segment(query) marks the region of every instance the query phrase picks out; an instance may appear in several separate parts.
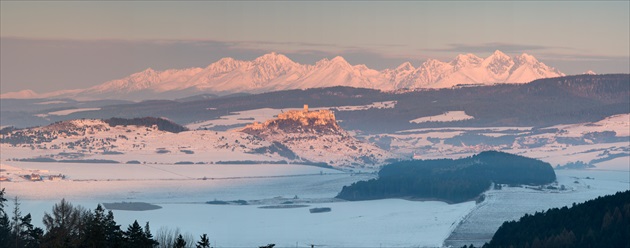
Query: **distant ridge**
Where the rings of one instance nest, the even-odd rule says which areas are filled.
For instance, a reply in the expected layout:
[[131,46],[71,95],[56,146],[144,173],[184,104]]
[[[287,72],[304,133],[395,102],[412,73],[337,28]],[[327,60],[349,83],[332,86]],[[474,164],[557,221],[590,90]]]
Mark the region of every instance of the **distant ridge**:
[[323,59],[312,65],[305,65],[294,62],[284,55],[273,52],[259,57],[251,61],[242,61],[231,58],[224,58],[204,68],[173,69],[157,71],[150,68],[123,78],[110,81],[85,89],[64,90],[39,94],[30,90],[1,94],[1,98],[45,98],[118,99],[144,100],[149,99],[174,99],[197,94],[211,94],[224,95],[236,93],[257,93],[284,90],[344,86],[385,90],[395,90],[405,88],[448,88],[458,85],[472,84],[477,85],[487,85],[501,83],[526,83],[537,79],[564,76],[562,72],[539,61],[534,57],[525,53],[511,57],[497,50],[487,58],[481,58],[471,54],[461,54],[449,62],[443,62],[433,59],[428,60],[416,68],[407,61],[396,68],[379,71],[371,69],[364,65],[351,65],[342,57],[338,56],[331,59]]

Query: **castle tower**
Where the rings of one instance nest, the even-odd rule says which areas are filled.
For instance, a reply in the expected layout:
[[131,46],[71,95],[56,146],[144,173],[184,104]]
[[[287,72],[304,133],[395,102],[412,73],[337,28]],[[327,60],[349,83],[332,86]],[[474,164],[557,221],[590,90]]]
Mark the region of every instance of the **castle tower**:
[[304,104],[304,112],[309,112],[308,108],[308,104]]

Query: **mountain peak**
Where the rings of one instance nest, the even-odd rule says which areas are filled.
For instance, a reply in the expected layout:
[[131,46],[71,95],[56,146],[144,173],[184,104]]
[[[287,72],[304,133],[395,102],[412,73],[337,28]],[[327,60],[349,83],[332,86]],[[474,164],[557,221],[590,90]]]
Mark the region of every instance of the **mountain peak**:
[[445,63],[439,60],[430,58],[431,59],[427,59],[423,64],[433,65],[434,64],[443,64]]
[[279,54],[275,52],[270,52],[272,53],[265,54],[259,57],[254,60],[255,63],[270,63],[281,64],[294,63],[293,61],[284,55],[283,54]]
[[515,57],[515,59],[519,61],[522,64],[526,63],[533,64],[539,63],[539,61],[533,56],[526,53],[522,53],[521,55]]
[[119,99],[137,99],[138,94],[146,95],[146,99],[156,98],[150,93],[160,93],[162,98],[179,97],[183,94],[200,93],[224,94],[237,93],[256,93],[280,90],[341,86],[359,87],[386,90],[402,88],[443,88],[462,84],[526,83],[539,78],[564,76],[561,72],[540,62],[530,55],[524,53],[512,58],[498,50],[484,60],[472,54],[461,54],[450,62],[444,62],[434,59],[428,59],[417,68],[408,62],[403,63],[395,69],[387,69],[380,71],[373,70],[364,65],[351,66],[342,56],[336,56],[330,60],[325,58],[312,65],[304,65],[294,62],[284,55],[274,52],[268,53],[248,62],[227,57],[214,62],[204,69],[200,68],[192,68],[181,70],[172,70],[156,71],[151,68],[133,74],[124,78],[113,80],[85,89],[58,91],[41,94],[25,91],[2,94],[2,98],[62,97],[92,99],[112,98]]
[[396,68],[397,71],[408,71],[413,70],[415,69],[413,65],[409,62],[405,62],[403,63]]
[[333,63],[339,63],[348,64],[348,63],[344,58],[340,56],[337,56],[335,57],[331,60],[329,60]]
[[232,63],[236,61],[234,58],[230,57],[226,57],[222,58],[216,62],[214,63],[221,64],[227,64]]
[[505,58],[505,57],[509,58],[509,56],[499,50],[495,50],[491,56],[489,57]]
[[465,67],[471,64],[475,65],[481,63],[482,59],[473,54],[468,53],[470,54],[460,54],[452,61],[451,62],[452,65],[457,67],[458,68]]
[[337,56],[333,58],[329,60],[330,59],[325,58],[317,62],[316,62],[315,66],[318,67],[327,67],[331,66],[340,67],[346,67],[350,68],[352,67],[344,58],[340,56]]
[[23,90],[15,92],[10,92],[3,94],[0,95],[0,98],[14,98],[18,99],[33,98],[37,98],[38,96],[38,94],[32,90],[28,89],[24,90]]

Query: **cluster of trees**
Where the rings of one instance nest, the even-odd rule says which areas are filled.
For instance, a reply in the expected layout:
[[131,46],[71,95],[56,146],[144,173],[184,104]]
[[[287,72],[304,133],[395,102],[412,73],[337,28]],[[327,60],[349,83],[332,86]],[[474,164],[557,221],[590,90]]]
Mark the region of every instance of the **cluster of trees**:
[[[79,206],[74,206],[69,202],[62,199],[59,203],[54,205],[51,213],[45,213],[43,219],[45,230],[32,224],[31,213],[22,216],[16,196],[10,218],[6,211],[6,205],[5,191],[3,188],[0,192],[0,247],[23,247],[27,248],[46,247],[62,247],[66,248],[77,247],[127,247],[131,248],[156,247],[174,247],[179,248],[190,247],[194,244],[177,232],[174,238],[163,238],[157,239],[152,236],[148,221],[143,228],[136,220],[124,230],[115,222],[112,210],[106,212],[100,204],[92,211]],[[210,248],[210,240],[204,233],[196,244],[197,248]],[[162,245],[156,240],[166,240]]]
[[532,215],[527,214],[516,221],[505,222],[497,231],[490,242],[482,247],[522,247],[526,248],[535,247],[630,247],[630,190],[612,195],[601,197],[579,204],[575,204],[570,208],[564,207],[559,209],[555,207],[544,212],[538,212]]
[[141,118],[135,118],[131,119],[119,118],[113,118],[102,120],[107,123],[113,127],[121,125],[123,126],[130,125],[152,127],[150,126],[156,125],[159,131],[160,130],[168,132],[177,133],[187,131],[187,128],[168,120],[162,118],[148,117]]
[[404,197],[437,199],[449,202],[461,202],[471,200],[489,188],[491,183],[517,185],[540,185],[552,183],[556,180],[556,176],[550,164],[538,160],[516,155],[494,151],[486,151],[470,157],[460,159],[416,160],[396,162],[385,166],[379,171],[379,178],[366,181],[360,181],[348,186],[344,186],[337,198],[348,200],[365,200],[389,198]]

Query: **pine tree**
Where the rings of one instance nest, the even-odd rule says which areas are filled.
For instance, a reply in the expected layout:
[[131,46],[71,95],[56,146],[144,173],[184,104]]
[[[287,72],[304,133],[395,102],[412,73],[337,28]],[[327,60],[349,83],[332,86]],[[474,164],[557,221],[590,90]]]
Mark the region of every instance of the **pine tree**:
[[40,241],[44,233],[42,229],[38,227],[34,227],[31,223],[33,221],[30,213],[21,218],[20,222],[21,229],[20,236],[22,240],[22,247],[29,248],[33,248],[40,247],[41,244]]
[[144,231],[144,235],[146,246],[147,247],[155,247],[159,245],[159,241],[158,243],[154,238],[153,240],[153,236],[151,233],[149,225],[149,222],[146,222]]
[[179,234],[173,246],[175,248],[185,248],[187,243],[186,242],[183,238],[181,234]]
[[125,233],[126,245],[128,247],[146,247],[145,239],[145,235],[143,230],[136,220],[133,224],[130,225]]
[[210,244],[209,239],[207,236],[207,234],[202,234],[200,238],[200,241],[197,242],[196,247],[197,248],[210,248]]
[[20,234],[21,234],[21,217],[22,219],[20,208],[20,204],[17,196],[14,197],[14,202],[13,215],[11,223],[12,233],[11,238],[13,243],[12,247],[19,247],[23,246]]
[[105,247],[107,243],[106,231],[105,222],[105,215],[104,210],[99,203],[94,211],[95,212],[89,214],[87,218],[86,231],[86,235],[84,241],[84,245],[88,247]]
[[120,228],[120,224],[118,226],[114,219],[113,212],[110,210],[105,218],[104,222],[105,234],[106,232],[107,247],[121,247],[123,244],[124,239],[123,236],[123,232]]
[[8,216],[5,211],[5,202],[8,200],[4,197],[5,193],[5,189],[3,188],[0,192],[0,247],[9,247],[10,245],[10,238],[11,232],[10,221]]

